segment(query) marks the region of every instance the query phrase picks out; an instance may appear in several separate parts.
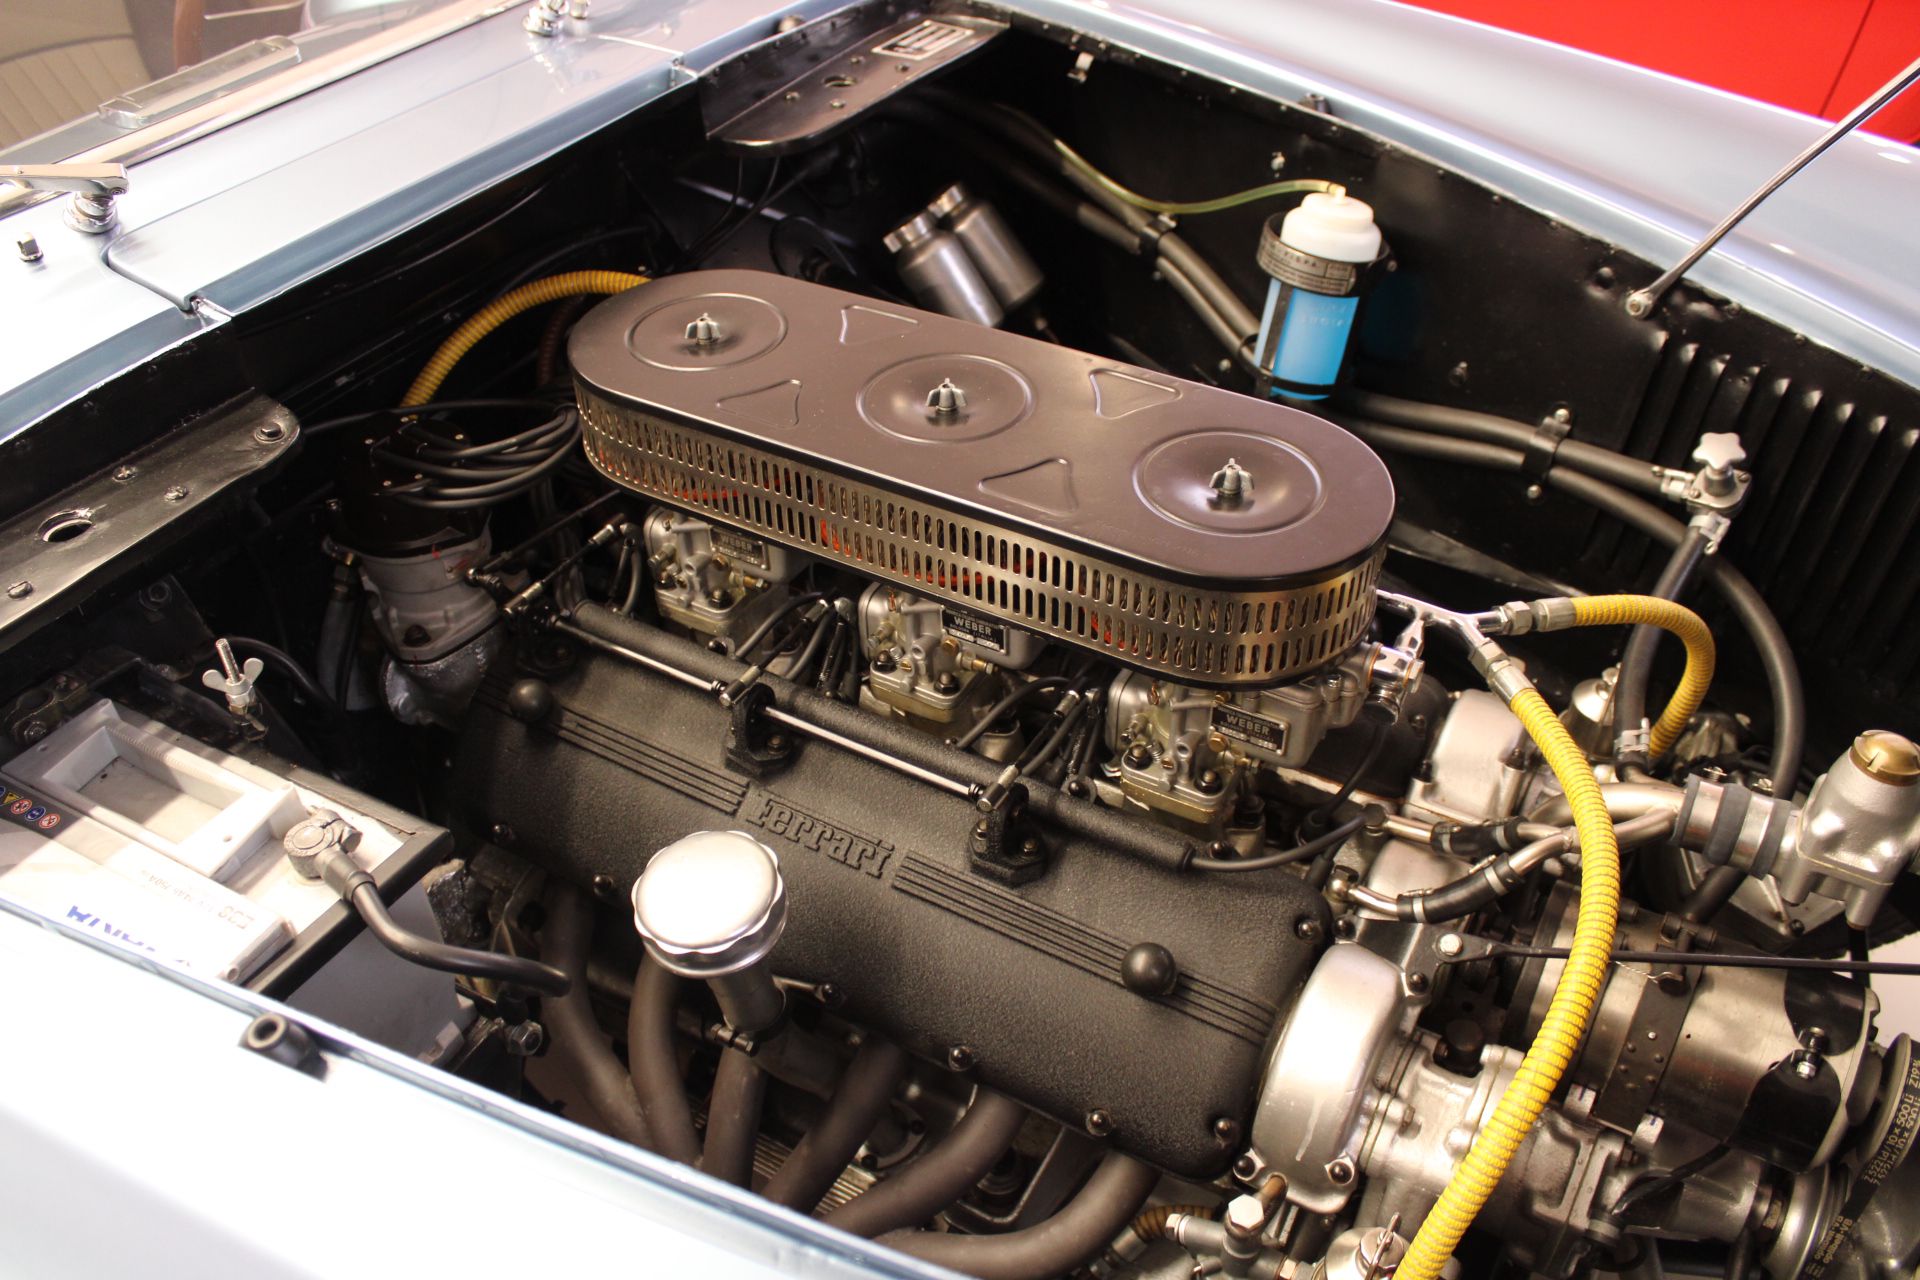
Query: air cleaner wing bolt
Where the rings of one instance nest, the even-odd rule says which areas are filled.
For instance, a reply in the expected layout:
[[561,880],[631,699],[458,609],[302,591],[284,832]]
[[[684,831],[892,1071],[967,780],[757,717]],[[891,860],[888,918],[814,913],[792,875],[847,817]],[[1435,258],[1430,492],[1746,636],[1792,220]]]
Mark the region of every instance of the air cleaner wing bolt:
[[929,392],[926,401],[926,406],[930,414],[943,417],[956,416],[966,408],[966,398],[964,390],[952,382],[951,378],[943,378],[939,385]]
[[1229,458],[1223,466],[1212,475],[1209,485],[1213,492],[1213,505],[1225,508],[1239,507],[1252,491],[1253,481],[1252,475],[1233,458]]

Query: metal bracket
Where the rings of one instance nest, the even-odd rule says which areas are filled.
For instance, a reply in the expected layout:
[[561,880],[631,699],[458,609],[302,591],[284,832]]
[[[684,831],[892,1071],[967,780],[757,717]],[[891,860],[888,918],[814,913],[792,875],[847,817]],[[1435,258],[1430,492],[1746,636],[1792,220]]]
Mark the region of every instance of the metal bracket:
[[947,12],[928,14],[890,5],[855,7],[797,27],[714,67],[702,76],[703,112],[709,123],[709,137],[738,150],[772,156],[809,146],[842,129],[876,105],[985,46],[1008,28],[1007,23],[969,13]]
[[0,713],[0,727],[21,747],[29,746],[45,737],[56,727],[94,701],[99,687],[138,665],[138,660],[132,653],[117,647],[104,647],[92,651],[45,683],[26,690]]
[[0,527],[0,648],[62,614],[86,593],[149,558],[156,537],[212,515],[221,503],[287,455],[299,432],[292,413],[269,399],[254,397],[210,414]]
[[1012,886],[1028,883],[1044,874],[1047,864],[1045,845],[1037,829],[1025,820],[1027,792],[1024,787],[1015,785],[1006,803],[975,820],[969,839],[972,868],[978,873]]
[[68,191],[74,194],[64,217],[71,228],[87,234],[104,234],[116,225],[118,217],[115,198],[130,189],[126,169],[122,164],[65,163],[57,164],[0,166],[0,181],[8,181],[28,190],[47,191]]
[[774,690],[765,684],[754,684],[747,687],[730,705],[731,723],[726,742],[725,755],[729,765],[750,777],[762,778],[778,771],[791,762],[796,749],[795,736],[765,714],[774,704]]

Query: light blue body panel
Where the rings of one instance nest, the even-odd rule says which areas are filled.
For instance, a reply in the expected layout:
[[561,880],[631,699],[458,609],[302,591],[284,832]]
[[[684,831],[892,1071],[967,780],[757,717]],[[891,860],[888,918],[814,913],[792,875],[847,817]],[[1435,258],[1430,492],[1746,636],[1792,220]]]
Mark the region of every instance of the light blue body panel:
[[[0,902],[0,971],[14,975],[11,1015],[27,1037],[0,1058],[0,1229],[6,1274],[28,1276],[249,1277],[431,1276],[469,1272],[504,1276],[636,1275],[665,1277],[935,1280],[952,1274],[887,1252],[732,1186],[463,1082],[261,997],[196,979],[126,947]],[[240,1046],[248,1022],[271,1011],[310,1027],[326,1061],[322,1079],[277,1063]]]

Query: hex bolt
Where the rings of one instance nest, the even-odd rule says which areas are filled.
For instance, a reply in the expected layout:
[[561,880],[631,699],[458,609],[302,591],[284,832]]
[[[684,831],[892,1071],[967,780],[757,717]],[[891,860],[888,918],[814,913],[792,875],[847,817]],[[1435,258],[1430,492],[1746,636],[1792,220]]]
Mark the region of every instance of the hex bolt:
[[1795,1061],[1793,1068],[1795,1075],[1800,1079],[1810,1081],[1816,1078],[1819,1073],[1819,1065],[1817,1060],[1811,1056],[1802,1056]]
[[1464,941],[1458,933],[1446,933],[1439,938],[1436,944],[1436,948],[1443,957],[1456,957],[1461,954],[1464,947]]
[[35,263],[41,261],[44,255],[36,237],[29,235],[18,239],[17,248],[21,261],[27,263]]
[[1223,1220],[1229,1234],[1240,1239],[1249,1239],[1259,1234],[1268,1219],[1268,1207],[1255,1195],[1243,1194],[1234,1197],[1227,1205]]
[[523,1021],[509,1028],[504,1037],[506,1050],[511,1057],[530,1057],[536,1055],[544,1044],[544,1029],[537,1021]]

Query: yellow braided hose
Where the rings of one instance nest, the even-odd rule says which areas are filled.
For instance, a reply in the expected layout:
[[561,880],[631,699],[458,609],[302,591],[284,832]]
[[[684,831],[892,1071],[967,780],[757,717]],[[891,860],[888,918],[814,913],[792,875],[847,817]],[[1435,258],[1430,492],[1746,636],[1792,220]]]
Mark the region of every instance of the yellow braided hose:
[[1715,670],[1716,653],[1713,639],[1704,621],[1690,609],[1668,600],[1646,595],[1606,595],[1572,598],[1575,626],[1651,625],[1671,633],[1686,646],[1687,661],[1680,683],[1650,733],[1649,750],[1653,760],[1662,757],[1676,742],[1704,700]]
[[1571,805],[1578,834],[1581,859],[1581,892],[1570,953],[1541,1025],[1516,1074],[1420,1228],[1395,1274],[1397,1280],[1436,1280],[1543,1111],[1577,1051],[1606,981],[1617,923],[1621,881],[1618,845],[1605,801],[1588,762],[1539,693],[1524,686],[1509,703],[1557,777]]
[[507,292],[470,318],[442,343],[419,373],[401,403],[404,408],[429,402],[459,360],[481,339],[508,320],[536,306],[571,296],[616,294],[648,282],[647,276],[606,270],[591,270],[565,273],[537,280]]

